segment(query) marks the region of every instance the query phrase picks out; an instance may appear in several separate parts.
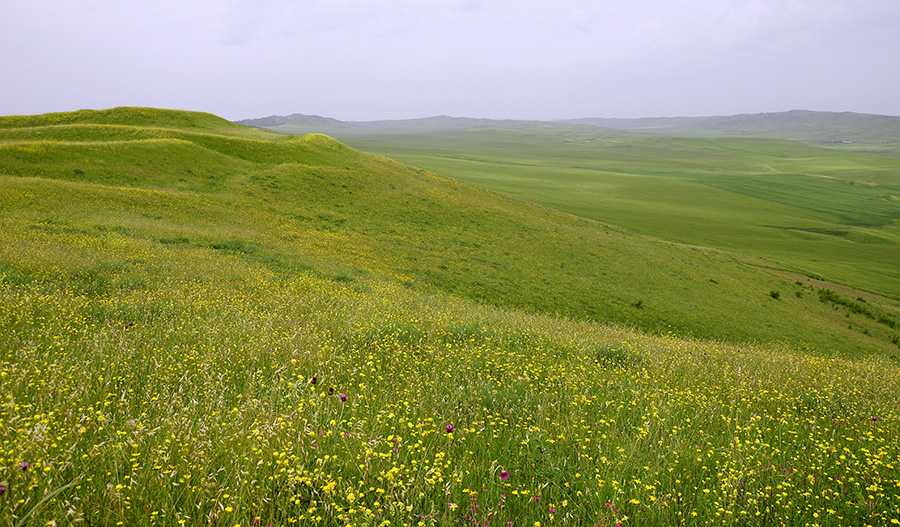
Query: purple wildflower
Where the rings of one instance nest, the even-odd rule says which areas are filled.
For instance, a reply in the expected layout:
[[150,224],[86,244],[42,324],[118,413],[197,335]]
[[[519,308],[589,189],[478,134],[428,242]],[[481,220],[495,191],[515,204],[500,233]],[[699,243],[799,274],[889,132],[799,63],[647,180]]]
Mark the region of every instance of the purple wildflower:
[[454,429],[454,426],[449,424],[447,425],[446,425],[445,429],[447,433],[452,433]]
[[500,479],[505,480],[509,478],[510,476],[509,472],[504,470],[500,472]]

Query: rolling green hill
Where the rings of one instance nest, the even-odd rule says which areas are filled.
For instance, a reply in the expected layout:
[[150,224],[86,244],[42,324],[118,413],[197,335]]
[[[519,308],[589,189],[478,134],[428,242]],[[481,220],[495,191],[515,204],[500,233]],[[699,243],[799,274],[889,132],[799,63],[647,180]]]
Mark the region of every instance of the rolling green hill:
[[[478,189],[384,159],[354,151],[322,135],[291,137],[247,129],[205,115],[159,112],[156,126],[122,125],[133,114],[143,123],[153,111],[125,109],[80,119],[70,114],[0,120],[0,168],[7,194],[3,207],[6,235],[27,241],[8,245],[0,264],[23,276],[40,276],[59,255],[27,237],[33,230],[138,239],[150,247],[191,251],[224,246],[229,254],[287,268],[309,268],[364,283],[367,275],[389,278],[419,289],[452,293],[493,304],[696,336],[734,341],[787,342],[831,353],[893,348],[894,328],[876,321],[897,318],[892,306],[873,298],[874,319],[856,314],[850,321],[811,291],[745,257],[626,233],[612,227]],[[103,273],[90,264],[55,272]],[[886,273],[897,272],[878,259],[870,264]],[[799,226],[813,229],[830,225],[822,219]],[[785,237],[794,236],[798,229],[780,228]],[[770,297],[770,291],[784,293],[778,301]],[[672,189],[661,188],[660,196],[671,195]],[[117,264],[130,268],[124,258]]]
[[256,526],[439,525],[748,525],[853,524],[888,525],[900,515],[898,317],[891,301],[784,275],[761,259],[654,238],[468,185],[346,146],[324,135],[290,136],[244,128],[207,114],[120,107],[112,110],[0,119],[0,525]]
[[[629,119],[581,119],[568,122],[583,128],[565,129],[563,123],[513,122],[452,118],[343,124],[341,130],[322,123],[303,123],[310,131],[319,126],[357,148],[381,154],[474,185],[665,240],[720,249],[762,259],[789,272],[891,299],[891,305],[900,299],[900,241],[896,224],[900,211],[900,162],[883,156],[861,155],[852,150],[871,152],[870,145],[891,145],[900,140],[900,118],[864,114],[793,111],[781,113],[695,118]],[[274,128],[286,130],[300,122],[287,118]],[[839,137],[853,141],[849,144],[831,142]]]

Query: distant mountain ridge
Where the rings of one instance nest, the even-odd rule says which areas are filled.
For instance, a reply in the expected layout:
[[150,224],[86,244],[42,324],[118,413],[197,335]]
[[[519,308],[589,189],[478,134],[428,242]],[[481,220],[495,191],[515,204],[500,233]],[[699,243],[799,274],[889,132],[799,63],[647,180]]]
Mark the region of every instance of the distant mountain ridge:
[[[380,134],[433,133],[485,129],[501,129],[597,133],[603,131],[603,127],[587,123],[571,123],[559,121],[513,120],[498,120],[485,118],[455,117],[444,115],[411,119],[363,121],[343,121],[320,116],[295,113],[287,116],[274,116],[236,121],[236,123],[247,126],[265,128],[288,133],[323,133],[339,137]],[[617,133],[611,129],[608,133]]]
[[236,121],[240,124],[294,134],[319,132],[341,138],[379,135],[436,133],[491,129],[523,130],[541,132],[581,133],[596,135],[652,135],[698,137],[742,136],[790,139],[818,146],[838,147],[863,152],[900,157],[900,116],[892,116],[846,112],[824,112],[804,110],[791,110],[783,112],[697,117],[617,118],[585,118],[550,121],[522,120],[500,120],[481,118],[438,116],[417,119],[362,121],[343,121],[314,115],[294,114]]
[[[689,133],[719,135],[761,135],[766,136],[777,134],[781,137],[803,139],[813,136],[821,138],[843,134],[864,138],[881,137],[887,135],[900,136],[900,117],[848,112],[821,112],[805,110],[791,110],[784,112],[749,114],[741,114],[729,116],[642,118],[637,119],[589,118],[566,120],[565,122],[598,126],[615,129],[647,133]],[[785,137],[786,133],[797,137]]]
[[317,115],[308,115],[297,113],[285,116],[280,116],[274,115],[266,117],[241,120],[236,122],[239,124],[252,127],[263,128],[270,128],[287,125],[294,125],[318,127],[349,127],[353,125],[332,118],[324,117]]

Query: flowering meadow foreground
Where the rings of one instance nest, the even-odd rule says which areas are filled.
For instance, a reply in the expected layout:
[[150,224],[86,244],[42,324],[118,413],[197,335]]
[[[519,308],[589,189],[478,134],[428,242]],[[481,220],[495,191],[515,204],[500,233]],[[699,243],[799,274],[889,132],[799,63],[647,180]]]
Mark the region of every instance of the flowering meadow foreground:
[[192,280],[175,273],[151,287],[93,291],[82,282],[0,278],[0,525],[218,525],[222,526],[347,525],[458,525],[547,527],[553,525],[890,525],[900,523],[900,447],[898,404],[900,369],[889,356],[852,359],[814,356],[783,349],[684,340],[482,306],[442,296],[431,296],[374,279],[352,283],[301,273],[286,275],[237,259],[204,260],[200,250],[190,264],[215,268],[220,278]]

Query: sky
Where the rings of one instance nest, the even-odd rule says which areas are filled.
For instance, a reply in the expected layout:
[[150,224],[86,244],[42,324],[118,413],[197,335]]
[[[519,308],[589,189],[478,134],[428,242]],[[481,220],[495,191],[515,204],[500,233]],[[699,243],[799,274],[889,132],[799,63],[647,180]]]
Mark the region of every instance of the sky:
[[727,115],[804,109],[900,115],[900,0],[179,0],[0,0],[0,116],[123,106],[145,106],[210,112],[232,120],[299,113],[357,121],[424,117],[436,115],[543,120],[589,117],[642,117]]

